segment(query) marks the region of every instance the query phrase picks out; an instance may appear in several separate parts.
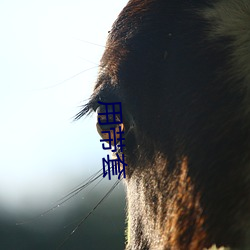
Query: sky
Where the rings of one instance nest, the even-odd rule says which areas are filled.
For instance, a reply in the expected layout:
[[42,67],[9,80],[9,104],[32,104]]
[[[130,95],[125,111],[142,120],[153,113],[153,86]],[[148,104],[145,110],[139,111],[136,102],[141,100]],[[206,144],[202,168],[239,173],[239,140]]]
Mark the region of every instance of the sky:
[[75,122],[73,118],[90,95],[96,80],[98,69],[98,64],[104,49],[106,38],[113,22],[128,0],[34,0],[0,0],[0,7],[0,139],[0,207],[6,207],[16,209],[25,209],[31,205],[26,202],[37,202],[38,198],[52,199],[59,194],[64,193],[80,181],[101,168],[101,159],[108,153],[101,149],[100,139],[95,127],[95,116]]

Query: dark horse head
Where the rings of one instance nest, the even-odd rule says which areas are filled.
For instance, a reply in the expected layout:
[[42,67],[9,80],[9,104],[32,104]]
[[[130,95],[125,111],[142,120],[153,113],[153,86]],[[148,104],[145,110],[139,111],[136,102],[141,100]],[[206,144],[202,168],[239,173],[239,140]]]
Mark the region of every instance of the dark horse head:
[[105,52],[101,60],[100,71],[93,95],[82,111],[78,114],[78,118],[98,109],[98,101],[107,102],[121,102],[123,109],[123,128],[125,133],[126,147],[125,155],[127,164],[126,173],[128,228],[127,250],[158,250],[173,249],[179,250],[229,247],[233,249],[250,249],[250,147],[249,143],[250,113],[250,0],[130,0],[113,25],[108,38]]

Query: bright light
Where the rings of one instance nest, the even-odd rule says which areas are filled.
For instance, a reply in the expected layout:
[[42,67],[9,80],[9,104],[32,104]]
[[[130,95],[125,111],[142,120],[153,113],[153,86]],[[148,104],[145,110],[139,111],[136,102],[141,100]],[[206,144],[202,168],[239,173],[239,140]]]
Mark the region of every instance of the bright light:
[[68,186],[72,182],[92,173],[101,167],[101,158],[106,152],[101,151],[101,145],[95,130],[94,118],[73,123],[72,118],[79,110],[79,106],[90,96],[97,74],[99,60],[103,51],[108,31],[116,17],[126,2],[125,0],[118,1],[114,0],[72,0],[68,1],[56,0],[30,1],[4,0],[0,2],[0,25],[1,35],[0,58],[0,107],[1,119],[0,142],[0,201],[1,205],[24,208],[28,205],[21,201],[27,199],[40,199],[42,194],[49,195],[62,187]]

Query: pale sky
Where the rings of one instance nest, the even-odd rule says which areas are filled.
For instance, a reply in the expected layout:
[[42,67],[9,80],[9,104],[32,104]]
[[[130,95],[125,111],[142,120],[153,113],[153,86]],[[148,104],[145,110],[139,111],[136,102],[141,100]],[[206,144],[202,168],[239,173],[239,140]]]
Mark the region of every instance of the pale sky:
[[21,0],[0,0],[0,112],[1,116],[0,135],[0,207],[9,206],[17,208],[25,208],[27,200],[36,202],[36,197],[46,197],[54,192],[59,192],[67,191],[73,182],[78,182],[102,167],[100,159],[108,153],[101,149],[100,139],[95,129],[95,116],[74,123],[72,117],[79,111],[79,107],[90,95],[97,77],[98,64],[104,48],[106,38],[112,24],[118,14],[125,5],[128,0]]

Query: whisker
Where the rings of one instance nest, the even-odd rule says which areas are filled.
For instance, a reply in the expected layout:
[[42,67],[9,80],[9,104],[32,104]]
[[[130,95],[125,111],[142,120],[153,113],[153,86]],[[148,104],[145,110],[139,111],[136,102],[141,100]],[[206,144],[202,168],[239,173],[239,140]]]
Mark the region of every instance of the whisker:
[[60,244],[56,249],[58,250],[62,248],[64,245],[70,238],[79,228],[87,219],[95,210],[112,192],[115,188],[122,180],[124,178],[120,178],[122,179],[116,181],[108,191],[100,200],[92,209],[76,226],[71,232]]
[[99,64],[88,59],[82,57],[78,57],[81,59],[85,61],[95,65],[98,66],[99,66]]
[[[28,220],[21,222],[16,223],[16,225],[21,225],[29,223],[34,221],[44,216],[50,212],[53,211],[58,208],[63,204],[75,196],[84,189],[86,188],[95,181],[101,177],[102,177],[103,174],[104,173],[99,173],[103,170],[101,169],[96,172],[96,173],[89,177],[75,188],[66,195],[61,198],[55,202],[57,204],[55,205],[54,205],[50,208],[42,213],[29,220]],[[104,178],[100,179],[102,180]]]
[[84,43],[90,44],[96,46],[104,48],[106,48],[106,46],[98,44],[92,42],[86,41],[88,40],[79,39],[75,39]]
[[[121,54],[121,51],[117,48],[113,46],[109,46],[107,43],[104,47],[104,45],[97,44],[92,42],[86,41],[88,40],[76,39],[77,40],[78,40],[84,43],[100,47],[104,48],[104,49],[116,52],[118,55]],[[100,66],[101,68],[101,65]]]
[[86,195],[92,191],[102,182],[104,178],[102,178],[89,190],[86,194]]
[[66,82],[71,80],[84,73],[93,69],[95,69],[99,67],[99,66],[97,63],[96,66],[94,66],[79,72],[72,76],[56,84],[49,86],[41,88],[35,89],[34,90],[34,91],[38,91],[50,89],[54,88],[61,85]]
[[[71,191],[65,196],[58,200],[57,202],[61,202],[63,203],[65,202],[76,195],[85,188],[87,187],[104,174],[101,173],[100,175],[99,173],[103,170],[101,169],[94,174],[88,178]],[[95,175],[99,174],[98,176]],[[88,183],[85,183],[86,182]]]
[[[105,178],[101,178],[93,187],[94,188],[92,188],[87,192],[85,196],[95,189],[104,179]],[[74,222],[72,222],[69,224],[65,226],[64,225],[64,229],[65,229],[74,224],[78,222],[79,221],[79,217],[78,219],[74,220]]]

